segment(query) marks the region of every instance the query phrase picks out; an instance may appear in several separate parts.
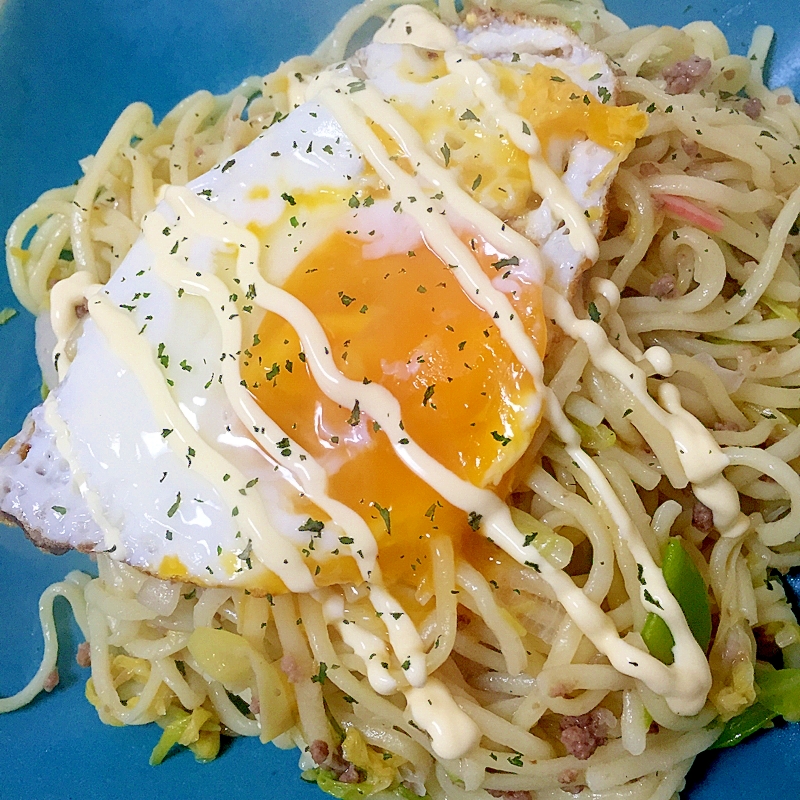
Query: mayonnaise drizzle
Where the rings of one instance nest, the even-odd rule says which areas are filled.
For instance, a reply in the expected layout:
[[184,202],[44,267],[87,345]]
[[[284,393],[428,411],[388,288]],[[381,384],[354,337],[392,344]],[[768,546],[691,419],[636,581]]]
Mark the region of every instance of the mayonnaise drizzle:
[[[399,403],[383,386],[350,381],[336,368],[323,328],[309,309],[293,296],[263,280],[248,252],[257,253],[255,237],[197,200],[187,188],[170,187],[166,198],[181,199],[181,216],[196,214],[199,231],[216,231],[226,240],[240,245],[239,275],[244,283],[256,286],[256,302],[284,318],[294,327],[306,355],[306,362],[322,392],[337,404],[350,408],[358,399],[362,412],[379,421],[396,454],[409,468],[448,501],[466,512],[480,513],[485,534],[521,563],[534,564],[582,631],[620,672],[640,678],[654,691],[664,696],[676,713],[693,714],[701,708],[710,685],[710,672],[704,655],[694,639],[682,613],[631,520],[597,465],[581,448],[579,439],[554,397],[541,383],[541,361],[534,375],[543,396],[548,398],[548,416],[572,455],[599,489],[637,562],[642,564],[644,577],[654,597],[662,603],[663,609],[651,604],[652,611],[663,616],[673,632],[675,664],[668,667],[655,658],[619,638],[616,627],[598,605],[592,602],[570,577],[544,560],[533,545],[524,545],[522,536],[512,522],[508,506],[493,493],[463,480],[428,455],[402,427]],[[396,643],[392,642],[395,655],[400,655]]]
[[[175,254],[170,253],[160,232],[169,220],[155,211],[142,226],[157,254],[156,271],[169,284],[206,299],[223,334],[224,349],[229,355],[223,363],[223,386],[235,412],[260,444],[279,462],[283,462],[298,482],[304,494],[347,531],[355,541],[348,547],[364,578],[371,585],[370,599],[376,611],[380,613],[398,661],[410,664],[404,673],[411,685],[423,685],[427,675],[424,647],[415,626],[402,607],[383,586],[377,560],[377,544],[367,524],[355,511],[327,494],[327,474],[318,462],[300,447],[263,411],[240,381],[237,353],[241,346],[241,322],[230,313],[237,308],[230,303],[228,290],[217,277],[206,274],[198,276]],[[263,279],[257,268],[260,246],[255,236],[200,201],[189,189],[169,186],[163,199],[175,209],[180,220],[172,226],[186,226],[194,236],[210,236],[223,243],[235,245],[237,252],[237,272],[244,284],[255,286],[254,303],[284,317],[300,332],[312,327],[313,336],[299,336],[309,364],[322,357],[330,348],[324,333],[312,313],[291,295]],[[254,549],[262,562],[274,569],[289,584],[276,565],[271,546],[257,549],[253,538]],[[329,379],[347,381],[328,355],[324,368]],[[347,394],[341,392],[332,399],[351,408],[355,401],[351,390]],[[302,570],[313,588],[313,581],[306,567],[294,560],[291,572]],[[388,684],[383,677],[373,685],[376,691],[387,691]],[[276,445],[282,438],[291,441],[291,448],[281,448]],[[358,389],[365,390],[363,384],[346,381]],[[291,456],[281,455],[287,449],[291,449]],[[375,667],[370,665],[369,673],[375,673]]]
[[480,730],[473,720],[460,708],[447,688],[441,681],[431,677],[423,688],[412,688],[405,691],[408,707],[414,722],[430,734],[433,748],[440,757],[446,759],[455,759],[463,756],[477,744],[480,738]]
[[[411,214],[420,226],[431,248],[444,262],[453,268],[453,273],[467,296],[489,315],[514,354],[532,375],[541,375],[542,363],[534,344],[505,294],[495,289],[468,246],[462,242],[441,213],[429,213],[422,203],[408,203],[405,213]],[[335,116],[344,131],[391,189],[394,198],[416,197],[425,191],[419,182],[393,162],[385,148],[363,118],[355,112],[354,104],[347,98],[329,88],[320,93],[320,100]],[[370,105],[370,117],[382,122],[382,101]],[[422,154],[413,148],[408,155],[416,164]],[[541,402],[540,393],[535,401]],[[479,205],[470,199],[470,204]],[[504,223],[497,220],[499,227]]]
[[[362,411],[380,422],[396,453],[408,467],[457,508],[482,515],[484,533],[521,563],[535,563],[581,630],[623,673],[642,678],[653,690],[663,695],[676,713],[693,714],[701,708],[710,685],[710,673],[707,662],[641,538],[601,471],[580,447],[579,438],[561,410],[542,384],[542,362],[504,295],[491,285],[472,255],[438,214],[429,213],[413,202],[407,207],[423,230],[433,250],[455,268],[462,288],[492,316],[497,312],[498,327],[512,350],[534,377],[540,398],[548,398],[547,414],[572,455],[588,473],[605,500],[628,545],[643,568],[643,575],[663,609],[651,604],[652,610],[662,615],[675,633],[675,664],[670,667],[620,639],[615,628],[600,607],[591,601],[564,573],[549,565],[532,545],[525,546],[505,504],[491,492],[468,484],[430,457],[400,428],[399,402],[375,383],[365,387],[348,380],[336,369],[320,324],[305,306],[261,279],[253,262],[244,264],[243,280],[257,285],[260,296],[264,291],[284,295],[274,310],[291,323],[301,339],[309,366],[323,394],[346,408],[358,400]],[[399,199],[419,194],[424,187],[389,159],[388,153],[362,117],[353,113],[357,105],[336,86],[336,78],[330,78],[318,94],[354,144]],[[373,120],[383,125],[386,103],[368,93],[359,103]],[[424,150],[411,147],[406,153],[412,163],[421,165]]]
[[416,5],[406,5],[395,11],[376,36],[376,40],[386,43],[409,44],[426,49],[443,50],[448,70],[462,78],[487,111],[495,117],[497,125],[505,130],[513,144],[529,156],[529,168],[534,189],[549,202],[555,214],[569,225],[569,241],[576,251],[583,251],[589,260],[595,261],[599,254],[599,247],[583,212],[557,175],[542,156],[540,140],[524,118],[508,109],[503,98],[493,87],[491,78],[468,48],[457,45],[451,30],[426,9]]
[[[579,320],[574,314],[567,299],[548,288],[544,288],[545,310],[568,335],[585,343],[589,349],[590,357],[595,366],[614,377],[643,405],[647,412],[661,424],[672,439],[681,465],[698,499],[712,510],[715,525],[723,537],[739,537],[749,529],[749,520],[740,510],[738,493],[721,473],[731,463],[705,426],[681,406],[679,393],[676,387],[665,383],[659,389],[660,406],[647,391],[646,373],[611,345],[601,326],[590,320]],[[619,291],[611,281],[596,281],[596,285],[614,309],[619,302]],[[659,349],[651,348],[644,354],[658,370],[660,364],[666,370],[671,370],[671,359],[666,360]]]
[[57,341],[54,351],[55,364],[59,380],[63,380],[71,363],[67,350],[67,344],[78,326],[80,319],[76,309],[85,302],[86,298],[103,287],[96,283],[91,273],[81,270],[56,283],[51,290],[50,300],[51,306],[50,319]]
[[[417,475],[457,508],[480,515],[483,533],[519,562],[536,568],[580,629],[620,672],[641,679],[679,714],[694,714],[702,708],[711,680],[707,662],[636,527],[595,462],[581,448],[580,439],[552,393],[543,384],[541,359],[505,294],[493,286],[470,251],[445,221],[442,204],[431,214],[421,202],[406,205],[434,251],[451,266],[465,293],[495,321],[504,339],[535,381],[538,401],[571,457],[589,476],[660,607],[641,595],[644,606],[663,617],[673,632],[675,664],[669,667],[619,637],[613,621],[562,571],[551,565],[515,528],[508,507],[494,493],[464,481],[425,452],[402,428],[399,401],[380,385],[350,381],[336,368],[322,325],[302,302],[262,278],[258,269],[259,245],[254,236],[202,202],[188,188],[168,187],[164,198],[180,218],[177,224],[158,211],[148,216],[142,228],[155,255],[155,271],[167,284],[208,300],[224,341],[223,386],[235,413],[287,477],[355,539],[349,549],[369,586],[371,603],[381,613],[397,663],[408,661],[406,699],[415,722],[430,733],[435,751],[445,759],[465,754],[478,740],[477,726],[459,708],[443,684],[427,677],[424,649],[416,628],[383,584],[376,562],[377,545],[367,525],[353,510],[327,496],[327,476],[319,464],[292,441],[290,457],[284,457],[275,443],[287,437],[240,384],[238,357],[242,334],[223,282],[212,274],[197,275],[168,252],[160,232],[165,223],[184,226],[195,236],[207,236],[237,248],[237,271],[243,282],[256,286],[256,304],[285,318],[298,333],[310,369],[323,394],[345,408],[359,402],[362,412],[379,421],[397,456]],[[370,85],[356,95],[344,95],[338,77],[328,75],[318,86],[319,97],[398,200],[425,192],[421,183],[393,162],[364,117],[379,123],[406,152],[428,185],[446,191],[446,203],[461,217],[477,227],[498,250],[515,253],[540,266],[537,248],[479,205],[426,152],[417,134]],[[541,156],[539,142],[520,117],[507,109],[471,51],[455,46],[453,32],[417,6],[403,6],[375,37],[376,41],[408,43],[431,49],[444,49],[449,71],[460,75],[517,146],[528,155],[533,186],[570,227],[570,242],[589,259],[597,258],[598,246],[581,210]],[[569,335],[587,342],[594,363],[622,381],[674,434],[675,446],[688,445],[681,462],[700,499],[711,507],[723,535],[738,535],[742,522],[737,514],[724,516],[731,488],[720,473],[726,464],[716,457],[697,459],[698,448],[708,443],[695,435],[697,424],[666,386],[661,395],[662,409],[647,393],[642,371],[611,346],[599,324],[577,319],[565,298],[545,289],[546,309]],[[224,472],[236,475],[235,490],[246,480],[204,443],[182,415],[163,382],[150,347],[138,350],[120,312],[99,295],[90,305],[90,312],[115,350],[135,370],[157,414],[197,451],[193,465],[218,487]],[[313,578],[294,547],[275,532],[254,500],[246,519],[256,555],[294,591],[313,591]],[[380,664],[387,651],[383,640],[355,624],[345,624],[343,610],[326,601],[326,619],[362,659],[371,685],[384,694],[395,690],[399,682]],[[67,307],[85,287],[65,287],[59,308]],[[60,344],[70,335],[68,313],[56,329]]]
[[[291,543],[275,531],[257,494],[246,490],[247,477],[205,441],[189,422],[173,397],[154,358],[152,347],[140,334],[130,315],[119,310],[113,302],[102,294],[96,294],[89,301],[89,313],[112,350],[129,368],[143,389],[159,425],[173,431],[166,440],[173,452],[182,456],[190,447],[194,452],[190,468],[214,486],[229,507],[238,509],[237,519],[242,529],[242,550],[249,538],[260,561],[270,567],[294,591],[310,591],[314,584],[299,552]],[[227,482],[221,478],[226,473],[231,476]]]

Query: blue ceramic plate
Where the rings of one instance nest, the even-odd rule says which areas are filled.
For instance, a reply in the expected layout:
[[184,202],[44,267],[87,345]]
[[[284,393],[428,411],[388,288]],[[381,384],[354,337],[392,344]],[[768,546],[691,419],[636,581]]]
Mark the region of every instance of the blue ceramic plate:
[[[5,230],[17,214],[47,188],[68,184],[78,176],[77,160],[96,149],[119,112],[132,100],[146,100],[160,118],[178,100],[201,87],[223,93],[247,75],[269,71],[282,59],[312,49],[350,4],[350,0],[300,0],[291,4],[261,0],[0,0],[0,229]],[[76,665],[73,656],[80,635],[63,607],[58,609],[63,657],[58,660],[63,683],[56,692],[11,715],[0,717],[0,796],[60,800],[79,797],[139,799],[175,796],[197,800],[220,797],[307,800],[322,796],[298,778],[295,755],[247,740],[234,741],[216,762],[199,766],[188,751],[175,754],[157,768],[148,767],[148,756],[161,731],[155,728],[112,728],[102,725],[82,695],[86,673]],[[17,530],[0,530],[0,695],[12,694],[34,673],[41,654],[41,638],[36,611],[39,592],[70,570],[89,566],[79,555],[56,557],[40,554]],[[745,52],[754,24],[771,24],[779,33],[770,64],[770,84],[789,84],[800,94],[800,14],[795,0],[768,0],[727,3],[722,0],[666,0],[650,4],[635,0],[609,0],[609,6],[633,25],[647,23],[681,25],[693,19],[711,19],[721,26],[735,51]],[[759,736],[734,750],[701,759],[692,774],[687,800],[796,800],[800,795],[800,726],[785,726]],[[0,442],[16,432],[27,411],[38,402],[40,380],[33,353],[33,319],[23,311],[0,330]],[[17,306],[4,275],[0,280],[0,307]]]

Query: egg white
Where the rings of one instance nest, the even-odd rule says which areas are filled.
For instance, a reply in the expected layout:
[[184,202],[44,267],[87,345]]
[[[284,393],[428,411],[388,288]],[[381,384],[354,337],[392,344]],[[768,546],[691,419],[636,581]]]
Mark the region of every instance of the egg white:
[[[114,351],[91,317],[84,320],[70,368],[45,405],[33,411],[26,428],[2,461],[0,511],[21,523],[35,540],[54,549],[113,550],[132,565],[157,575],[165,556],[177,559],[186,569],[186,578],[210,585],[231,585],[257,579],[265,570],[261,563],[245,570],[241,566],[250,553],[233,508],[216,484],[192,469],[192,456],[173,447],[145,389],[124,357]],[[327,108],[312,98],[324,80],[308,89],[311,97],[241,151],[189,185],[196,196],[236,224],[272,232],[264,245],[262,268],[266,278],[279,286],[308,252],[319,246],[334,230],[357,230],[368,257],[408,251],[420,245],[422,235],[410,216],[395,214],[388,199],[355,210],[346,199],[363,184],[366,163]],[[256,498],[273,528],[301,548],[309,536],[298,530],[306,519],[293,508],[300,491],[289,472],[261,449],[235,413],[220,381],[220,363],[225,356],[215,315],[203,299],[179,296],[153,271],[154,251],[142,236],[101,293],[126,313],[154,352],[182,414],[199,436],[243,475],[259,481],[248,489]],[[477,28],[460,27],[456,37],[482,55],[508,60],[514,52],[527,63],[546,63],[561,69],[588,92],[614,83],[604,58],[558,28],[496,21]],[[410,73],[424,68],[425,52],[410,45],[374,42],[332,72],[369,80],[386,95],[411,104],[435,103],[442,87],[409,78]],[[603,201],[608,183],[588,189],[615,154],[590,142],[567,136],[563,144],[568,164],[564,181],[577,203],[587,209]],[[518,225],[540,245],[559,286],[569,285],[582,260],[546,202]],[[186,244],[175,240],[197,274],[217,274],[237,291],[218,256],[219,240],[199,234]],[[167,220],[162,234],[170,240],[177,213],[165,202],[156,211]],[[262,319],[256,308],[244,321],[244,347]],[[450,102],[468,104],[468,91],[452,80]],[[332,542],[343,531],[333,522],[326,524],[325,537]],[[599,72],[603,80],[591,82],[589,75]]]

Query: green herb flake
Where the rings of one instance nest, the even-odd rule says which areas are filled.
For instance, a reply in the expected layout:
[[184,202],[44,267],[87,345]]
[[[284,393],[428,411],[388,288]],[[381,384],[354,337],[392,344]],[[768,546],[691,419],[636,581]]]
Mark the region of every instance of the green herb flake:
[[388,535],[391,535],[391,525],[390,508],[383,507],[377,502],[373,501],[371,505],[378,511],[384,523]]
[[280,372],[280,366],[275,361],[270,369],[270,370],[265,373],[265,379],[270,381],[277,377]]
[[176,500],[172,505],[167,512],[168,519],[174,516],[181,504],[181,494],[179,491],[176,496]]
[[493,439],[501,443],[503,447],[507,446],[512,440],[510,437],[506,437],[494,429],[491,433]]
[[660,609],[663,608],[660,602],[654,597],[652,595],[647,589],[644,589],[643,592],[644,599],[649,603],[655,606]]
[[492,263],[492,267],[498,270],[511,266],[518,266],[520,262],[518,256],[510,256],[512,257],[501,259]]
[[320,534],[324,528],[324,523],[321,521],[309,517],[306,522],[299,526],[298,531],[315,533],[316,534]]
[[324,685],[326,680],[327,672],[327,666],[325,662],[319,662],[319,669],[317,674],[311,677],[312,682],[319,683],[320,685]]

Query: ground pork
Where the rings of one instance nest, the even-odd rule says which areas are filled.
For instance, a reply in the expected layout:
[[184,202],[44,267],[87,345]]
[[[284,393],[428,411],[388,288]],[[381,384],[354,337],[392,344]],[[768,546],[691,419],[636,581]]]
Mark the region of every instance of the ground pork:
[[693,507],[692,514],[692,525],[698,530],[703,533],[710,533],[714,526],[713,513],[709,507],[698,501],[696,501]]
[[689,58],[678,62],[664,69],[662,75],[666,82],[666,91],[673,95],[689,93],[704,79],[711,69],[711,60],[694,55]]
[[700,147],[696,141],[687,137],[683,137],[681,141],[681,146],[685,154],[691,158],[695,158],[699,155]]
[[327,743],[323,740],[314,740],[309,747],[310,754],[313,760],[317,765],[321,765],[328,757],[329,753],[329,748]]
[[668,298],[674,295],[676,284],[676,280],[674,276],[670,274],[663,274],[652,283],[649,290],[650,296],[658,298]]
[[486,791],[493,797],[498,798],[503,798],[503,800],[532,800],[532,796],[530,791],[523,790],[519,791],[506,791],[490,789]]
[[567,768],[560,773],[557,778],[562,790],[563,791],[575,795],[580,794],[586,787],[582,784],[576,783],[580,775],[579,770],[572,768]]
[[350,763],[347,768],[338,778],[339,781],[345,783],[358,783],[362,782],[363,778],[354,764]]
[[48,693],[53,691],[59,683],[59,673],[57,669],[53,669],[48,675],[45,679],[43,686],[44,691],[48,692]]
[[764,108],[762,101],[758,98],[749,98],[744,104],[743,109],[745,114],[750,118],[754,120],[760,116]]
[[607,709],[597,708],[588,713],[578,716],[563,716],[560,722],[561,734],[561,740],[569,753],[580,760],[586,760],[593,754],[598,747],[606,743],[609,729],[612,722],[612,714]]
[[88,642],[82,642],[79,646],[76,655],[76,661],[79,666],[84,667],[91,667],[91,659],[90,646]]
[[640,175],[643,177],[651,177],[660,174],[660,170],[657,164],[650,162],[643,162],[639,168]]
[[280,667],[291,683],[299,683],[303,677],[302,671],[292,655],[287,654],[282,657],[280,663]]

